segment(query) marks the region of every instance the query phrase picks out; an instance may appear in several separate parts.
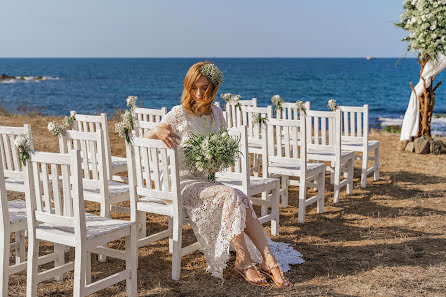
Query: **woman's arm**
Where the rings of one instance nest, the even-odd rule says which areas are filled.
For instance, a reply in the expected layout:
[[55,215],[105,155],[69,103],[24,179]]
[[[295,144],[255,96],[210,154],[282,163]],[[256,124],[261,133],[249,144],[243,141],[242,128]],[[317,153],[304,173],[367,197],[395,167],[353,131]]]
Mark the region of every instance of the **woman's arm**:
[[164,123],[160,123],[159,125],[145,133],[144,137],[146,138],[153,139],[158,139],[162,141],[167,147],[172,148],[178,145],[178,143],[175,138],[180,139],[181,139],[173,130],[171,126],[171,125]]

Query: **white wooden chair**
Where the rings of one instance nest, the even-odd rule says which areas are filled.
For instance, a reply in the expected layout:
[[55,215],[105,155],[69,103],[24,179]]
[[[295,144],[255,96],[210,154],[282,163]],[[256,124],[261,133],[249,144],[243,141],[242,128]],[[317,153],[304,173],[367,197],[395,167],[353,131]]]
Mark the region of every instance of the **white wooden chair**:
[[245,106],[257,107],[257,99],[255,98],[250,99],[252,100],[239,100],[238,104],[239,102],[240,107],[236,106],[236,104],[232,102],[228,102],[225,106],[226,118],[227,127],[229,128],[234,127],[238,127],[242,125],[243,125],[242,120],[242,108]]
[[73,149],[80,150],[82,161],[83,195],[84,199],[88,201],[96,202],[100,204],[100,215],[104,217],[111,217],[112,205],[115,210],[129,213],[124,207],[118,207],[113,205],[122,202],[129,201],[129,188],[128,184],[122,183],[107,179],[106,166],[106,156],[104,150],[104,139],[103,130],[100,129],[95,132],[83,132],[71,130],[67,131],[66,135],[59,136],[60,153],[67,153]]
[[[234,166],[227,169],[226,171],[217,173],[216,177],[216,181],[239,190],[249,197],[253,204],[258,204],[262,206],[262,212],[259,220],[262,224],[271,221],[271,234],[276,236],[279,232],[279,180],[275,178],[270,178],[266,176],[262,177],[256,177],[250,175],[249,165],[250,163],[248,155],[249,152],[248,147],[247,128],[243,125],[239,127],[233,127],[231,133],[237,133],[240,137],[240,144],[241,156]],[[252,197],[258,194],[262,194],[262,199],[258,198]],[[267,208],[271,208],[271,213],[267,214]],[[270,199],[265,198],[270,197]]]
[[[107,173],[108,179],[113,179],[119,181],[126,182],[125,178],[115,175],[115,174],[127,171],[127,163],[126,159],[122,157],[112,156],[111,151],[109,132],[107,122],[107,113],[102,113],[96,116],[92,115],[78,114],[75,115],[76,120],[73,123],[72,129],[83,132],[96,132],[101,129],[103,129],[105,150],[106,162]],[[76,111],[71,111],[70,114],[73,115]]]
[[[41,282],[55,277],[74,269],[73,296],[86,296],[126,279],[127,296],[137,296],[137,279],[136,269],[137,265],[136,230],[136,224],[132,222],[112,219],[85,213],[83,194],[82,171],[80,152],[73,150],[66,154],[34,152],[24,167],[25,176],[28,235],[27,292],[27,297],[33,297],[37,295],[37,284]],[[126,245],[126,252],[116,251],[121,260],[121,254],[125,253],[126,269],[91,284],[91,275],[90,252],[98,253],[98,246],[125,237]],[[39,240],[51,242],[57,245],[63,245],[75,248],[75,260],[42,272],[38,272]],[[43,179],[43,185],[38,181]],[[109,256],[114,255],[110,251]]]
[[[343,150],[351,151],[359,153],[357,157],[362,160],[361,173],[361,187],[364,188],[366,187],[367,176],[372,173],[374,174],[374,179],[375,181],[379,179],[379,175],[380,167],[379,163],[380,151],[380,142],[377,140],[369,140],[368,137],[369,128],[368,105],[366,104],[361,107],[351,106],[339,106],[342,118],[341,122],[343,123],[341,141]],[[372,167],[368,168],[368,160],[374,161]],[[370,151],[374,153],[373,157],[369,156]]]
[[[333,199],[334,203],[338,203],[340,189],[346,185],[347,194],[351,194],[353,189],[353,166],[354,156],[353,152],[345,151],[341,145],[341,117],[340,110],[332,111],[322,111],[308,110],[306,115],[307,125],[307,144],[308,152],[307,157],[309,161],[323,161],[330,162],[330,166],[325,167],[331,174],[330,182],[334,184],[334,195]],[[345,178],[341,181],[341,173],[344,173]]]
[[160,108],[162,109],[153,109],[138,107],[137,107],[133,109],[134,116],[135,114],[135,119],[139,121],[150,122],[159,123],[161,120],[163,116],[167,114],[167,108],[165,107]]
[[183,248],[182,245],[182,227],[185,222],[186,210],[184,209],[180,190],[180,182],[179,178],[177,150],[168,148],[159,140],[140,138],[134,138],[131,144],[126,144],[126,149],[129,172],[131,219],[145,225],[146,221],[146,213],[152,213],[169,216],[169,225],[168,229],[148,236],[145,232],[139,236],[138,243],[138,247],[147,245],[153,242],[164,238],[169,237],[169,250],[172,254],[172,280],[180,280],[181,264],[181,257],[198,250],[200,246],[198,242]]
[[28,135],[31,142],[31,149],[33,150],[31,127],[29,124],[25,124],[24,127],[20,127],[0,126],[0,157],[4,167],[4,173],[5,177],[6,189],[10,191],[25,192],[24,180],[23,173],[23,165],[20,160],[19,153],[17,149],[14,144],[14,140],[20,135],[24,134]]
[[[306,129],[306,119],[303,114],[298,120],[287,120],[270,118],[267,123],[268,139],[264,146],[266,151],[263,163],[263,175],[268,176],[272,174],[298,178],[299,193],[298,208],[298,220],[301,224],[305,222],[305,207],[316,202],[318,212],[322,214],[324,207],[325,195],[325,164],[321,163],[309,163],[307,158]],[[314,196],[307,198],[307,188],[315,188],[317,192]],[[287,187],[287,183],[282,183],[282,187]]]
[[[273,114],[273,117],[278,119],[293,120],[299,120],[300,116],[300,113],[296,105],[296,103],[290,102],[282,102],[281,107],[281,109],[276,109]],[[306,109],[306,110],[310,110],[310,101],[307,101],[303,103]]]

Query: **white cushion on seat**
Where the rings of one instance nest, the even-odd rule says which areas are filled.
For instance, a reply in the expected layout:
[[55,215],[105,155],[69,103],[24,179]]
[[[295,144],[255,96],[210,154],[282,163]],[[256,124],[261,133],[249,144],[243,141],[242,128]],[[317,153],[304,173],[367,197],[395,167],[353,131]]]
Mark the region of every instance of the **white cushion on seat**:
[[112,174],[127,171],[127,159],[123,157],[112,156],[111,159],[112,162],[111,167]]
[[12,201],[8,201],[8,208],[10,220],[10,223],[14,223],[27,220],[26,205],[25,201],[23,200],[17,199]]

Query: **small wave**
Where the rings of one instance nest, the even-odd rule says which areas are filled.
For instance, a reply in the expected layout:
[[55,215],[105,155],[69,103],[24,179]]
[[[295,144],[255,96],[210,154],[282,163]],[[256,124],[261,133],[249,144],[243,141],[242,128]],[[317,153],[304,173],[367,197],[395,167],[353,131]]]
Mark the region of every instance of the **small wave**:
[[10,78],[0,79],[0,85],[1,83],[5,84],[25,82],[38,82],[48,80],[59,80],[59,77],[47,76],[17,76],[14,78]]
[[[444,117],[435,117],[435,114],[434,116],[431,123],[431,134],[438,137],[446,136],[446,118]],[[400,126],[401,128],[403,121],[403,117],[397,118],[378,117],[378,122],[380,123],[380,127],[393,126]]]

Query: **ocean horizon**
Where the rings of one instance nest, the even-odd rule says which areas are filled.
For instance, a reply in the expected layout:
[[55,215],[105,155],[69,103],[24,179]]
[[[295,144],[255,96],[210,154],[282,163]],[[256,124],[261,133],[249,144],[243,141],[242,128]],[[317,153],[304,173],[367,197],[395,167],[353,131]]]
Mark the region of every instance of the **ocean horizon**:
[[[297,100],[310,101],[312,109],[327,110],[327,101],[333,97],[341,105],[358,105],[369,104],[371,127],[401,124],[411,93],[409,82],[418,83],[420,67],[415,58],[388,58],[374,57],[370,59],[354,57],[348,58],[273,58],[240,57],[234,58],[107,58],[91,58],[0,58],[0,75],[4,74],[12,78],[0,80],[0,108],[12,113],[24,113],[30,111],[37,111],[44,115],[66,116],[70,110],[92,114],[105,112],[111,115],[117,110],[124,109],[126,96],[139,96],[138,105],[150,108],[172,107],[178,105],[182,91],[184,75],[193,63],[204,60],[208,60],[217,64],[225,76],[225,80],[219,90],[216,100],[220,101],[219,94],[228,92],[242,95],[242,99],[257,98],[259,106],[269,106],[272,95],[278,94],[286,101],[293,102]],[[440,86],[436,92],[436,104],[433,112],[438,115],[446,113],[446,86]],[[434,135],[446,135],[446,118],[438,117],[433,120],[432,129]],[[446,79],[446,74],[440,72],[433,84]]]

